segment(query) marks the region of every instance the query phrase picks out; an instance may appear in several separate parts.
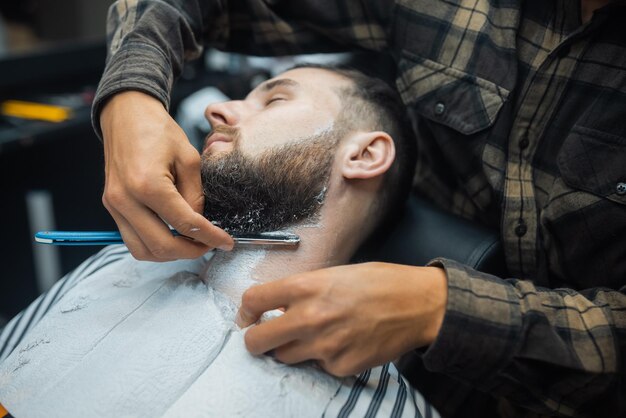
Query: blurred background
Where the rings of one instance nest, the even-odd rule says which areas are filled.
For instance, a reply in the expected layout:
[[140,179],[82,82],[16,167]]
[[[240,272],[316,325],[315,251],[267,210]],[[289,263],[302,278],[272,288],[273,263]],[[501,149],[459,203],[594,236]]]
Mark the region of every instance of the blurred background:
[[[105,17],[111,0],[21,0],[0,2],[0,219],[3,233],[0,242],[0,325],[20,311],[64,274],[99,248],[37,248],[32,239],[33,231],[40,229],[112,229],[114,225],[100,203],[103,180],[103,162],[101,145],[90,127],[89,109],[98,80],[104,66],[105,48]],[[38,103],[55,107],[38,108]]]
[[[90,119],[90,108],[106,57],[105,33],[106,13],[113,0],[21,0],[0,2],[0,220],[3,224],[0,242],[0,327],[63,276],[101,248],[95,247],[55,247],[33,243],[33,234],[40,230],[115,230],[116,226],[100,202],[104,182],[102,144],[93,132]],[[271,58],[257,58],[225,53],[207,48],[202,58],[187,65],[182,76],[175,84],[171,101],[171,113],[181,125],[194,145],[199,146],[210,128],[202,116],[205,107],[211,102],[242,98],[255,85],[298,62],[346,62],[366,70],[374,65],[369,57],[360,53]],[[393,77],[393,64],[377,60],[375,67],[380,75]]]

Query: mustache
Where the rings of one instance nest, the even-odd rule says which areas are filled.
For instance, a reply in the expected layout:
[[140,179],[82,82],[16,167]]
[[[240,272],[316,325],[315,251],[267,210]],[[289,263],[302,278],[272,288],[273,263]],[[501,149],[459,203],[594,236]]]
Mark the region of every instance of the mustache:
[[217,134],[221,134],[230,138],[234,141],[238,140],[239,136],[240,136],[240,132],[239,128],[227,125],[217,125],[210,132],[205,139],[205,141],[211,138],[212,135]]
[[234,147],[238,147],[240,136],[240,132],[239,128],[234,127],[227,125],[216,125],[211,131],[205,138],[201,153],[203,156],[207,148],[208,142],[214,134],[219,134],[225,136],[232,142]]

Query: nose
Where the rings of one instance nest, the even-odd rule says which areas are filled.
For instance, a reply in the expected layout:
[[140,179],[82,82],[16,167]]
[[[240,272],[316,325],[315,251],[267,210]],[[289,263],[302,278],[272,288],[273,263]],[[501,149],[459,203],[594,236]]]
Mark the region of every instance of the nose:
[[239,115],[237,111],[237,105],[236,101],[228,101],[230,102],[215,103],[208,106],[205,110],[205,116],[209,123],[214,126],[225,124],[225,125],[234,126],[239,122]]

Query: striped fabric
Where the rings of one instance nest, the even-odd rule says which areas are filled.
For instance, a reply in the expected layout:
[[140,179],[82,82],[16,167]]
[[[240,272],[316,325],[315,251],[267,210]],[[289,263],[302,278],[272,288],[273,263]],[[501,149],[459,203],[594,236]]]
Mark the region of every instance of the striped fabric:
[[324,415],[325,418],[334,417],[340,418],[357,417],[373,418],[378,417],[410,417],[429,418],[440,416],[424,399],[420,393],[411,388],[401,376],[392,363],[382,366],[367,370],[362,373],[355,379],[350,380],[350,384],[344,384],[336,396],[332,401]]
[[498,278],[477,272],[450,260],[432,261],[446,269],[449,284],[447,312],[439,338],[423,355],[423,373],[413,381],[441,413],[447,416],[471,416],[474,410],[466,407],[473,397],[460,388],[491,394],[508,416],[534,413],[584,417],[625,415],[626,347],[626,69],[626,2],[618,0],[595,12],[587,25],[581,23],[581,1],[561,0],[525,2],[518,0],[306,0],[292,1],[230,0],[123,0],[111,6],[109,20],[110,51],[93,110],[95,129],[102,103],[118,91],[133,89],[149,93],[168,106],[171,87],[186,61],[199,55],[204,45],[256,55],[274,55],[362,49],[389,54],[397,65],[397,86],[417,129],[419,157],[414,189],[451,212],[500,229],[511,278]]
[[85,261],[76,269],[65,276],[60,280],[50,289],[45,293],[40,296],[23,311],[13,318],[4,328],[0,330],[0,362],[10,355],[13,350],[24,338],[27,334],[60,299],[75,285],[100,269],[122,259],[126,255],[129,253],[126,247],[121,245],[107,247],[102,250]]
[[[336,417],[340,418],[355,417],[390,417],[394,418],[411,417],[439,417],[438,413],[426,402],[421,394],[411,387],[399,373],[393,364],[387,364],[364,372],[357,377],[343,379],[340,389],[330,402],[324,414],[325,418]],[[115,269],[114,263],[130,257],[128,249],[123,245],[108,246],[84,262],[76,269],[55,284],[49,291],[38,298],[26,309],[14,318],[0,333],[0,364],[24,340],[30,330],[34,328],[51,308],[62,299],[76,285],[104,268]],[[0,418],[11,417],[0,403]]]

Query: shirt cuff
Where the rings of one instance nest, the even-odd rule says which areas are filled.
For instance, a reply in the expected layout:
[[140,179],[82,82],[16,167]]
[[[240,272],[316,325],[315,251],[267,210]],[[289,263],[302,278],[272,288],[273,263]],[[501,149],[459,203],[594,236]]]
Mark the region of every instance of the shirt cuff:
[[104,73],[99,84],[93,104],[91,114],[92,124],[97,136],[102,140],[102,135],[99,118],[103,105],[111,96],[122,91],[131,90],[141,91],[154,97],[161,101],[167,110],[169,106],[169,100],[173,82],[173,71],[167,58],[159,49],[148,43],[134,42],[127,42],[113,56],[109,57]]
[[497,373],[510,363],[522,338],[522,320],[519,299],[512,286],[502,279],[474,270],[457,262],[446,259],[435,259],[428,265],[444,268],[448,281],[448,293],[446,311],[442,326],[436,339],[421,356],[428,371],[448,374],[479,385]]

